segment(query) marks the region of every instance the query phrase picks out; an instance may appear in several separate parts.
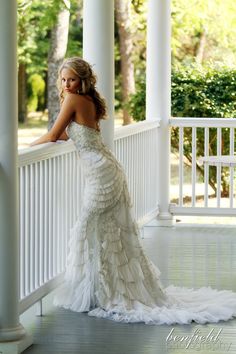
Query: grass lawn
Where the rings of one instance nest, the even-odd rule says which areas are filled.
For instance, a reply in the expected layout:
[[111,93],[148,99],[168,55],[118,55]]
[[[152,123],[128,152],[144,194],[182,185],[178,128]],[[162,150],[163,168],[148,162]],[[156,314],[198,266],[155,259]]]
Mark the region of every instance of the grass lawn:
[[29,144],[45,133],[47,132],[47,127],[48,117],[47,112],[33,112],[28,114],[27,121],[26,123],[19,123],[18,128],[18,149],[23,149],[29,147]]

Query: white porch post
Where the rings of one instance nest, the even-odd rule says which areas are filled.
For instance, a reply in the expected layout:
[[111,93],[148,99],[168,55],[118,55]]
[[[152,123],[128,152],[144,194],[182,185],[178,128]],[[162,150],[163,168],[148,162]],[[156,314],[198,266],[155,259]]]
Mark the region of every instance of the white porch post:
[[113,151],[114,131],[114,0],[84,0],[83,11],[83,58],[93,65],[98,78],[98,90],[105,98],[107,103],[109,120],[105,122],[102,120],[102,133],[106,143]]
[[147,56],[146,79],[146,120],[154,120],[161,119],[157,137],[158,141],[158,151],[156,152],[159,175],[157,182],[158,184],[158,191],[157,200],[159,204],[159,214],[158,219],[160,225],[168,225],[172,224],[173,217],[169,212],[169,199],[170,177],[170,135],[168,123],[171,113],[171,17],[170,0],[148,0],[148,7],[147,32]]
[[1,78],[0,93],[0,353],[19,353],[32,343],[31,337],[26,335],[25,329],[19,322],[19,296],[18,292],[19,286],[19,261],[18,257],[19,251],[18,234],[18,190],[17,159],[18,155],[17,144],[17,63],[16,50],[17,46],[16,33],[16,13],[17,9],[16,0],[0,0],[0,41],[1,45],[0,56],[0,74]]

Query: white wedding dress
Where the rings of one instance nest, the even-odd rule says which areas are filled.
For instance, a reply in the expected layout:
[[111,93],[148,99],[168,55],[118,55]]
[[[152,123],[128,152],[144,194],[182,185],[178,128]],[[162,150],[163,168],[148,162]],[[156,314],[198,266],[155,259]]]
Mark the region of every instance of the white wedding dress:
[[143,322],[147,324],[186,324],[192,321],[199,323],[214,322],[231,319],[236,313],[236,293],[226,290],[219,291],[208,287],[193,289],[171,286],[164,289],[159,278],[160,273],[156,266],[149,260],[142,246],[139,231],[132,212],[131,203],[124,171],[112,153],[103,142],[100,132],[92,128],[71,121],[67,128],[67,134],[73,140],[82,163],[86,179],[83,201],[82,214],[70,231],[70,236],[64,280],[57,290],[53,300],[54,305],[79,312],[87,312],[91,316],[111,319],[120,322]]

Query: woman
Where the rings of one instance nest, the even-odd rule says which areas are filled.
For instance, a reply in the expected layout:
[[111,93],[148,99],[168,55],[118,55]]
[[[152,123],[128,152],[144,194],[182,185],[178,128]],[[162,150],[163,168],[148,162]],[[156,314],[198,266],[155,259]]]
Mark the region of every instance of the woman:
[[229,319],[236,315],[236,294],[230,291],[219,291],[206,287],[196,290],[171,286],[164,289],[159,279],[160,273],[156,266],[149,260],[141,245],[138,227],[132,213],[130,197],[128,192],[126,178],[122,167],[108,148],[104,145],[100,132],[99,121],[106,116],[105,102],[96,89],[96,78],[89,64],[80,58],[75,57],[65,60],[59,70],[58,86],[60,91],[61,109],[57,119],[50,131],[30,145],[71,138],[73,140],[81,160],[86,179],[86,185],[84,193],[82,213],[70,232],[70,236],[64,282],[59,288],[54,298],[54,305],[70,309],[79,312],[88,312],[89,315],[111,319],[122,322],[144,322],[148,324],[168,324],[179,323],[184,324],[193,321],[200,323],[213,322]]

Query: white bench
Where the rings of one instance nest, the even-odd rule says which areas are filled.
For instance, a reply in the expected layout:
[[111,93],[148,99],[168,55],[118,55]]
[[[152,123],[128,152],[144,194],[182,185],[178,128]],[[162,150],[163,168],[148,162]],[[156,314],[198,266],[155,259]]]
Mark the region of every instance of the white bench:
[[204,164],[210,166],[220,166],[236,167],[236,155],[223,155],[219,156],[204,156],[198,159],[199,163]]

